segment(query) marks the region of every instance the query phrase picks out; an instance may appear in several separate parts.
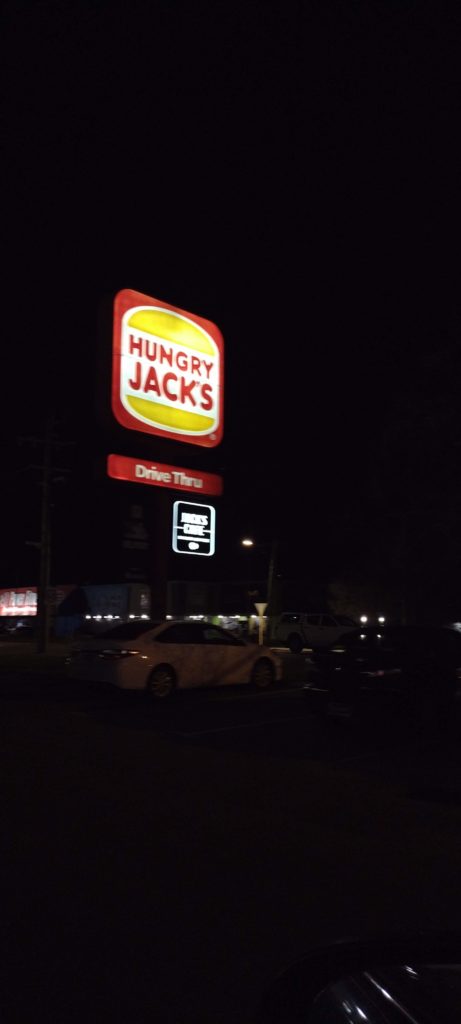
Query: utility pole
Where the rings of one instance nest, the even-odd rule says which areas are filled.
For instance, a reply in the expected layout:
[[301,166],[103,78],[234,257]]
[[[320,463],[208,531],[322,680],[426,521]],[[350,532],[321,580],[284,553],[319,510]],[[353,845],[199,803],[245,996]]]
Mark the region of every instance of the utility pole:
[[272,594],[275,569],[277,554],[277,542],[274,538],[271,543],[267,583],[267,596],[268,614],[270,613],[270,609]]
[[49,639],[50,601],[50,559],[51,547],[50,524],[50,480],[52,439],[54,419],[53,413],[49,413],[47,417],[43,449],[43,458],[41,480],[41,515],[40,538],[40,565],[38,589],[37,618],[37,653],[47,653]]
[[267,608],[266,612],[267,618],[267,640],[269,640],[272,632],[271,625],[271,616],[273,613],[273,609],[272,605],[274,576],[275,575],[278,547],[278,543],[276,539],[272,539],[271,543],[269,564],[268,568],[267,589]]
[[46,420],[44,437],[30,437],[20,438],[19,442],[42,446],[43,455],[41,464],[32,468],[39,470],[40,474],[41,499],[40,504],[40,540],[36,542],[28,542],[40,550],[39,576],[37,590],[37,636],[36,649],[38,653],[47,653],[49,638],[51,593],[50,588],[51,541],[51,503],[50,499],[52,483],[57,483],[62,477],[56,477],[55,473],[67,474],[69,469],[56,467],[53,462],[53,448],[73,445],[74,441],[58,441],[54,434],[55,420],[54,410],[49,410]]

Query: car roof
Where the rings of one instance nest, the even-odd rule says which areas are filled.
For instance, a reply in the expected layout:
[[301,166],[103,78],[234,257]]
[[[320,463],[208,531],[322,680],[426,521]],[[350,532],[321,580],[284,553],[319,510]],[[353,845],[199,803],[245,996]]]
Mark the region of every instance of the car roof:
[[399,624],[395,625],[378,624],[371,626],[367,625],[357,627],[353,632],[348,631],[343,634],[345,639],[351,640],[356,636],[362,636],[371,637],[379,635],[385,635],[396,639],[399,637],[411,639],[414,638],[420,639],[427,638],[448,640],[454,644],[461,644],[461,633],[458,631],[448,626],[437,624],[433,625],[419,624],[413,624],[407,625]]
[[171,627],[178,625],[191,630],[195,627],[200,626],[217,629],[228,636],[232,636],[232,632],[223,626],[201,620],[177,617],[159,620],[133,620],[115,624],[108,629],[101,632],[90,634],[97,640],[137,639],[150,632],[156,635]]
[[160,620],[133,619],[132,620],[114,623],[112,626],[100,632],[92,632],[91,635],[96,639],[110,639],[125,638],[131,635],[134,638],[154,629],[163,624]]

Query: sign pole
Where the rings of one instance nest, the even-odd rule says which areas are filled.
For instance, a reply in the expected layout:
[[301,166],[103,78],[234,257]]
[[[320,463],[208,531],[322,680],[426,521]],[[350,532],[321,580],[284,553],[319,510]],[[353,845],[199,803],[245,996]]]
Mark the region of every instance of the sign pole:
[[170,531],[171,501],[169,493],[164,491],[160,491],[155,494],[153,513],[154,525],[152,532],[152,549],[150,557],[150,568],[149,579],[151,591],[151,619],[164,619],[167,613],[168,570],[169,564],[169,546],[167,540]]

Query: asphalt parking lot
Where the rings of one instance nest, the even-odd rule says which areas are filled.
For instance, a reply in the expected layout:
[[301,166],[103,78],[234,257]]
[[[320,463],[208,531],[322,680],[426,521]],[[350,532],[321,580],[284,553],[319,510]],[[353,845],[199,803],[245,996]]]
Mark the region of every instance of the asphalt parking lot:
[[460,917],[459,852],[461,837],[461,744],[454,734],[448,741],[378,728],[367,730],[345,720],[322,721],[305,706],[299,669],[289,662],[293,678],[274,690],[253,694],[246,688],[185,694],[168,707],[75,685],[59,675],[0,671],[1,829],[0,842],[2,927],[0,991],[5,1021],[110,1021],[143,1024],[155,1019],[174,1024],[248,1024],[262,989],[283,964],[312,946],[350,934],[419,926],[456,926]]

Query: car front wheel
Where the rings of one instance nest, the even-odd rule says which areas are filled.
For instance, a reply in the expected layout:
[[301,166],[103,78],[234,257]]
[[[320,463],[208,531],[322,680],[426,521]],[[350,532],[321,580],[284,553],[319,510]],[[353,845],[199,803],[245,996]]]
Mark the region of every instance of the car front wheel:
[[251,680],[252,684],[259,689],[265,689],[271,686],[275,680],[275,672],[272,663],[266,658],[260,658],[255,664],[253,668]]
[[171,697],[176,689],[176,678],[172,667],[166,664],[156,666],[150,674],[147,683],[146,691],[148,695],[158,700],[163,700]]

